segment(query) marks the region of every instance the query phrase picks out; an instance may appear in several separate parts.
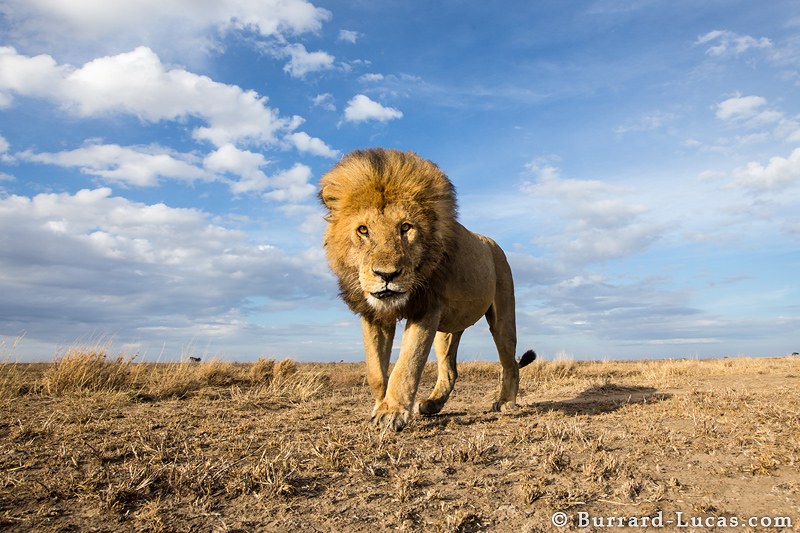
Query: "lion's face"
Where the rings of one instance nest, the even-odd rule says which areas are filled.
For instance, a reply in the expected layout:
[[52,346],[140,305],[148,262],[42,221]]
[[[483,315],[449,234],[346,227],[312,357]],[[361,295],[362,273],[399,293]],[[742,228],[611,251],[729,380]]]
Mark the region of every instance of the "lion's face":
[[421,298],[428,298],[437,292],[430,279],[437,272],[450,245],[449,241],[455,219],[455,200],[451,183],[435,165],[413,154],[379,149],[352,153],[347,156],[321,179],[320,198],[328,210],[325,246],[331,268],[338,277],[342,296],[355,312],[392,320],[404,316],[411,306],[421,307]]
[[413,216],[409,209],[405,209],[399,206],[388,206],[383,212],[373,209],[366,210],[349,221],[352,246],[350,255],[358,272],[358,282],[366,302],[377,311],[389,311],[405,306],[418,281],[417,271],[424,254],[424,240],[421,234],[426,221]]

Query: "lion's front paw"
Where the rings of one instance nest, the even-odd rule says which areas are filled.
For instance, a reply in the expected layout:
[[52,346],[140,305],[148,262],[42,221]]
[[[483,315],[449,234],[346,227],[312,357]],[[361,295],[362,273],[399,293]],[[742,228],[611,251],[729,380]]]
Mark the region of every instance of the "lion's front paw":
[[419,403],[418,408],[420,414],[427,415],[434,415],[440,412],[443,406],[443,402],[434,401],[434,400],[427,399]]
[[395,431],[401,431],[407,424],[412,414],[408,410],[398,406],[393,408],[388,405],[385,400],[376,405],[373,410],[371,418],[372,422],[376,427],[383,428],[389,428]]
[[510,412],[518,409],[518,405],[513,401],[496,401],[492,407],[492,411],[497,412]]

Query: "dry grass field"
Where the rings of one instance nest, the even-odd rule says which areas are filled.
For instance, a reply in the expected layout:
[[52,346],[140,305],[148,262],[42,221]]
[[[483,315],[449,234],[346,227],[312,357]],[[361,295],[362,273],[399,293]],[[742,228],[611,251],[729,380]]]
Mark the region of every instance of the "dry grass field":
[[[564,530],[603,530],[610,525],[643,526],[647,520],[663,520],[664,530],[711,531],[750,530],[797,530],[800,525],[800,357],[622,362],[537,362],[522,370],[520,408],[509,415],[487,412],[498,385],[499,364],[462,363],[455,394],[438,417],[417,417],[402,433],[381,433],[365,421],[372,404],[362,364],[296,364],[292,362],[146,364],[97,352],[72,350],[50,364],[0,363],[0,531],[376,531],[392,529],[423,531],[553,531],[552,515],[568,520]],[[435,380],[430,364],[420,392],[425,395]]]

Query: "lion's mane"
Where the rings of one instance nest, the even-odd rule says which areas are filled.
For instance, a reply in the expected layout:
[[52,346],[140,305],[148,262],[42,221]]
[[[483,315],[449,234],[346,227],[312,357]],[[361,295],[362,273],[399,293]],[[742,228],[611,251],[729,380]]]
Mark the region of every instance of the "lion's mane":
[[[341,296],[353,312],[360,314],[373,321],[392,322],[402,318],[416,318],[438,301],[447,275],[449,258],[457,245],[455,234],[457,208],[454,186],[437,165],[412,153],[377,148],[351,152],[321,178],[319,197],[328,210],[324,245],[331,268],[338,278]],[[397,205],[412,213],[423,227],[422,240],[424,258],[415,268],[416,278],[420,281],[414,288],[407,303],[402,307],[378,313],[367,301],[358,281],[358,271],[347,259],[354,253],[350,233],[355,218],[366,209],[384,210],[391,205]]]

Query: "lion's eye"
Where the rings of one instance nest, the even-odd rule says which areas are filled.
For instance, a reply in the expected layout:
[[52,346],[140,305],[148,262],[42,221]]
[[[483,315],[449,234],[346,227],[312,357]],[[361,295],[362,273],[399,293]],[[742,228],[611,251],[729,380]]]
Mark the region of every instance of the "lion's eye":
[[400,229],[402,233],[406,233],[412,229],[414,227],[409,223],[403,223],[400,228]]
[[357,228],[357,232],[361,235],[365,236],[369,234],[368,228],[364,225],[362,225]]

